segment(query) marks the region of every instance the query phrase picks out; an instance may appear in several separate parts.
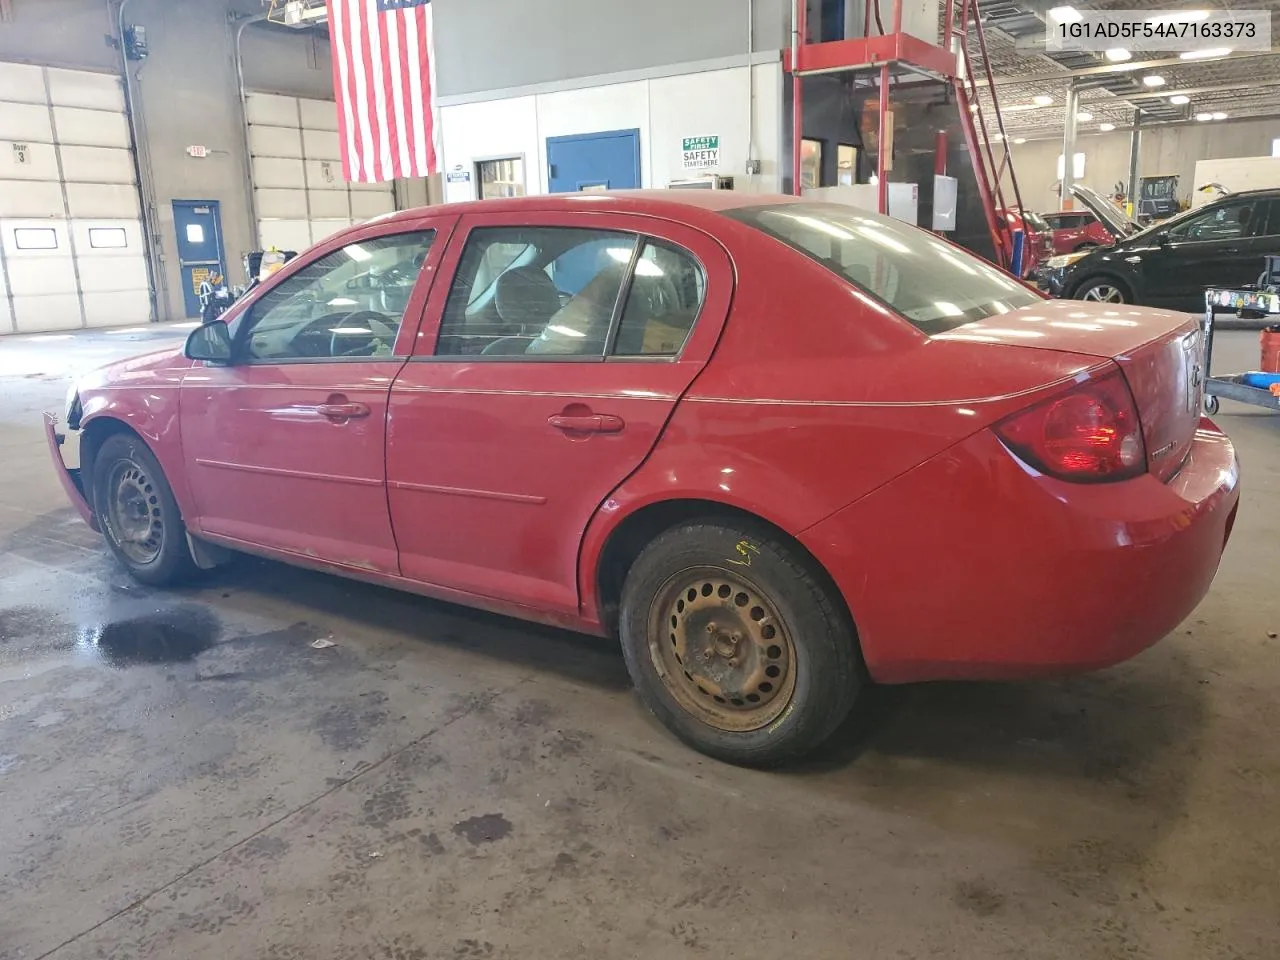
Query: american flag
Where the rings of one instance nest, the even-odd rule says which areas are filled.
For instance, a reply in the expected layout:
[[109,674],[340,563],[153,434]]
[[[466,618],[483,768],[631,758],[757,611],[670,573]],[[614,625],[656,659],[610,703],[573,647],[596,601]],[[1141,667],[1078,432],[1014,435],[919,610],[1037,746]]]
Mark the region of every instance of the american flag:
[[432,37],[430,0],[327,0],[333,59],[333,69],[344,174],[349,181],[377,183],[398,178],[426,177],[438,169],[432,101],[431,48]]

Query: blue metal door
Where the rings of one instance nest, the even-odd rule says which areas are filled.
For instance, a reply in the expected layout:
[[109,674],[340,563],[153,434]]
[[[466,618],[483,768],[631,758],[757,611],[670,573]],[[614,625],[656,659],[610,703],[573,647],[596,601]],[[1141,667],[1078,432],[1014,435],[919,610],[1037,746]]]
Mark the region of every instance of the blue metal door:
[[606,189],[634,189],[640,187],[640,156],[639,129],[631,129],[547,138],[549,181],[549,192],[571,192]]
[[176,200],[172,203],[176,236],[176,245],[181,273],[186,313],[187,317],[199,317],[201,313],[199,291],[201,283],[215,274],[226,276],[225,253],[221,231],[219,201],[198,201]]
[[[549,192],[580,192],[613,189],[634,189],[640,186],[640,160],[639,129],[622,130],[547,138]],[[603,254],[603,248],[597,250],[595,245],[587,244],[564,255],[557,260],[554,269],[554,280],[558,289],[565,294],[576,294],[599,270],[598,256]]]

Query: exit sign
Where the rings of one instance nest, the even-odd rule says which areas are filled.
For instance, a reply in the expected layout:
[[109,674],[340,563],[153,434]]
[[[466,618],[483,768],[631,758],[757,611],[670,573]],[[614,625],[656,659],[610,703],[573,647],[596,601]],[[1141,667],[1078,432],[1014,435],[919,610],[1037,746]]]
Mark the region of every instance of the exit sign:
[[202,145],[187,146],[186,151],[188,155],[194,158],[206,158],[209,152],[207,147]]

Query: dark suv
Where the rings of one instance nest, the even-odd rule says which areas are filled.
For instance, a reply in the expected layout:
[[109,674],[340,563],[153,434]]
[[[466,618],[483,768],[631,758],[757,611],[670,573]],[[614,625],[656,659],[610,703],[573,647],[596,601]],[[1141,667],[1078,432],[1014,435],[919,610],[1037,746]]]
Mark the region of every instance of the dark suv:
[[1041,276],[1042,285],[1054,296],[1119,303],[1132,303],[1198,312],[1204,309],[1203,291],[1206,286],[1236,287],[1258,280],[1264,255],[1280,253],[1280,188],[1231,194],[1145,229],[1110,246],[1052,259]]

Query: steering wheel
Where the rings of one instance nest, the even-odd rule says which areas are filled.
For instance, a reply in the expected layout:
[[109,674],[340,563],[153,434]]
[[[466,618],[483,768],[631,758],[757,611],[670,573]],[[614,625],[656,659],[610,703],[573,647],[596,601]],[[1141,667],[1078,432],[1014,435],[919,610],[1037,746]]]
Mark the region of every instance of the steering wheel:
[[331,334],[330,343],[330,357],[375,356],[379,345],[392,346],[397,332],[388,322],[389,317],[375,311],[363,310],[344,316],[337,326],[337,330],[362,322],[367,323],[371,332],[367,340],[358,341],[357,346],[349,346],[353,342],[350,335],[336,331]]

